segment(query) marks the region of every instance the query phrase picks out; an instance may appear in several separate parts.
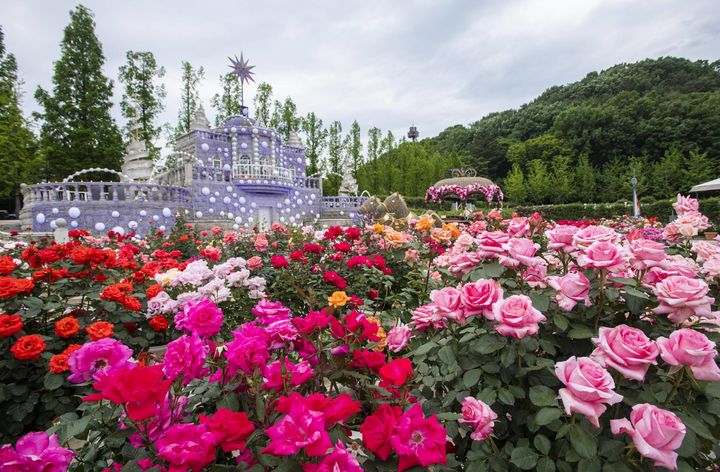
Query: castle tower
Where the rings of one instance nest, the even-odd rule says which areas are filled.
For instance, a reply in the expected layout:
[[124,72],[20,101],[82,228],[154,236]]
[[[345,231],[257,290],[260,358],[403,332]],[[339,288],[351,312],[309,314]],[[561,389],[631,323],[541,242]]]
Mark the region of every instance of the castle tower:
[[145,142],[139,138],[140,125],[138,121],[134,120],[131,126],[130,137],[130,141],[127,146],[121,171],[133,180],[142,181],[149,180],[152,174],[154,164],[150,157],[150,153],[146,146]]

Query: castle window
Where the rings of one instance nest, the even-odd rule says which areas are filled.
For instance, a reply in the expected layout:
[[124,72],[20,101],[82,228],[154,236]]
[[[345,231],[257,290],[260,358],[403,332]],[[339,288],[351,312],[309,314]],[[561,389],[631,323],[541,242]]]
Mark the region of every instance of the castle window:
[[218,168],[222,168],[222,157],[220,156],[215,156],[213,160],[213,167]]

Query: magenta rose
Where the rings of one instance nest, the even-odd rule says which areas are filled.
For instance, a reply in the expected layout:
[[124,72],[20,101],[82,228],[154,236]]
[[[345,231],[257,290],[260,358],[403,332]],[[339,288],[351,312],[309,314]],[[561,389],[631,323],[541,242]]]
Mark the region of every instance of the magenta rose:
[[209,350],[209,346],[196,334],[191,335],[193,336],[184,335],[169,343],[163,361],[163,371],[167,378],[175,379],[181,376],[183,385],[187,385],[193,379],[202,377],[207,371],[204,367]]
[[661,352],[656,343],[647,337],[643,331],[623,324],[614,328],[600,327],[598,337],[592,340],[597,347],[590,356],[604,367],[610,367],[618,371],[627,379],[643,381],[651,364],[657,364],[656,359]]
[[668,319],[676,323],[682,323],[692,316],[711,317],[711,305],[714,300],[707,295],[709,287],[703,280],[679,275],[668,277],[656,284],[652,289],[658,298],[660,305],[652,310],[657,314],[668,314]]
[[121,341],[110,338],[104,338],[97,341],[85,343],[82,347],[71,354],[68,360],[68,365],[72,374],[67,379],[73,383],[81,383],[90,381],[91,379],[98,380],[104,375],[113,371],[132,365],[130,359],[133,354],[132,349],[123,344]]
[[161,438],[155,442],[158,451],[157,455],[169,462],[171,471],[190,470],[199,472],[213,461],[216,455],[217,438],[209,430],[206,424],[197,425],[193,424],[174,424],[167,429]]
[[589,281],[583,273],[579,272],[569,272],[562,277],[556,276],[547,277],[549,285],[557,291],[555,298],[559,306],[566,311],[571,311],[579,302],[583,302],[587,306],[591,305],[589,297]]
[[613,243],[600,241],[590,244],[582,253],[577,256],[577,261],[580,266],[584,268],[592,268],[602,270],[607,270],[611,272],[618,272],[623,270],[626,265],[621,247]]
[[695,379],[707,381],[720,381],[720,369],[715,360],[718,354],[715,343],[710,340],[704,334],[692,329],[686,328],[674,331],[668,338],[661,337],[656,340],[661,352],[661,357],[667,363],[674,366],[684,365],[690,367]]
[[508,255],[500,256],[500,263],[505,266],[510,267],[517,267],[522,264],[523,265],[530,266],[538,264],[538,258],[535,257],[536,252],[541,246],[529,239],[521,238],[512,238],[502,246]]
[[578,229],[577,227],[569,225],[558,225],[544,233],[548,240],[548,249],[568,253],[572,252],[576,249],[573,244],[573,238]]
[[466,320],[463,305],[461,299],[461,292],[457,288],[451,287],[446,287],[439,290],[432,290],[430,294],[430,298],[435,308],[436,313],[444,318],[453,320],[459,323],[464,324]]
[[514,337],[520,339],[528,335],[533,335],[537,333],[539,329],[538,323],[546,321],[546,317],[539,311],[532,306],[532,302],[530,298],[524,295],[514,295],[499,302],[494,305],[493,318],[499,324],[495,326],[495,330],[502,335]]
[[621,236],[614,229],[604,226],[599,226],[593,225],[581,229],[576,232],[573,237],[573,242],[575,246],[587,247],[597,242],[605,242],[614,244],[619,242]]
[[645,270],[651,267],[660,266],[666,257],[665,249],[665,245],[655,241],[643,239],[639,239],[634,241],[627,243],[626,247],[630,257],[630,264],[633,269],[638,270]]
[[566,387],[558,390],[564,405],[566,414],[570,415],[575,412],[585,415],[594,427],[599,428],[599,418],[606,410],[606,405],[613,405],[621,401],[624,397],[614,392],[615,384],[610,374],[598,363],[587,357],[579,358],[573,356],[565,361],[557,363],[555,367],[555,372],[558,378]]
[[630,422],[627,418],[610,420],[612,434],[626,433],[630,435],[637,450],[642,456],[653,460],[656,466],[663,467],[673,470],[677,470],[677,460],[678,454],[674,451],[680,448],[686,433],[686,428],[682,421],[673,413],[646,403],[633,406],[630,416]]
[[496,280],[478,279],[477,281],[465,284],[461,290],[461,300],[464,307],[466,317],[474,316],[482,314],[488,319],[492,319],[493,305],[503,298],[503,290]]
[[471,438],[478,441],[486,439],[491,435],[497,415],[487,404],[472,397],[466,397],[462,402],[462,417],[457,422],[467,424],[474,430],[471,434]]
[[49,435],[45,432],[30,432],[18,439],[14,448],[9,444],[0,447],[0,470],[9,472],[20,471],[45,471],[50,472],[67,471],[75,454],[71,450],[61,447],[56,435]]
[[269,324],[278,320],[291,319],[291,311],[279,301],[273,302],[265,300],[261,300],[252,310],[253,314],[257,317],[258,322],[262,324]]

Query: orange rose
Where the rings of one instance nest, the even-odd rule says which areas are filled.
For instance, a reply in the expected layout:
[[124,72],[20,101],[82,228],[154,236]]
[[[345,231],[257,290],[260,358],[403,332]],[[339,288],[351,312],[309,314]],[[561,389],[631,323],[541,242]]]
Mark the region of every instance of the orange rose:
[[449,223],[447,224],[443,224],[442,229],[449,232],[452,238],[456,240],[460,233],[458,226],[454,223]]
[[19,338],[13,346],[12,345],[11,351],[15,358],[19,360],[37,360],[46,347],[45,341],[39,335],[27,335]]
[[12,258],[8,256],[0,256],[0,275],[8,275],[18,266],[14,262]]
[[147,300],[149,300],[153,298],[158,295],[158,294],[164,290],[161,284],[155,284],[150,286],[146,289],[146,296]]
[[400,232],[393,230],[388,229],[385,235],[385,239],[388,244],[393,247],[399,247],[406,243],[405,236]]
[[0,338],[11,336],[18,333],[22,330],[23,324],[21,317],[18,315],[12,315],[2,314],[0,317]]
[[18,293],[31,293],[35,285],[34,281],[31,279],[15,279],[15,283],[16,289]]
[[328,299],[328,303],[335,308],[344,306],[347,302],[352,299],[343,291],[335,291]]
[[415,228],[420,231],[428,230],[434,226],[434,220],[431,215],[425,213],[415,224]]
[[59,337],[63,338],[67,338],[75,335],[79,332],[80,326],[78,319],[72,316],[68,316],[58,320],[55,324],[55,332]]
[[114,325],[111,323],[103,321],[100,321],[93,323],[86,328],[86,331],[90,337],[92,341],[95,341],[112,336],[114,333]]
[[52,356],[49,364],[50,372],[54,374],[62,373],[68,371],[69,369],[68,361],[71,354],[82,347],[81,345],[77,344],[70,344],[62,353]]
[[383,232],[384,230],[384,225],[377,223],[372,225],[372,228],[374,232],[379,234]]

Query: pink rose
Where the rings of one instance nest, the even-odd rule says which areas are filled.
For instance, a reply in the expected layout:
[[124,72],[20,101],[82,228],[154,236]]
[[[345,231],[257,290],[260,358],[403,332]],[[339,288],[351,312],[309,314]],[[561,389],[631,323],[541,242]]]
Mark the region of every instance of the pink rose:
[[710,317],[711,311],[711,305],[714,300],[707,295],[709,288],[705,282],[699,279],[677,275],[668,277],[655,285],[653,290],[659,301],[660,305],[652,310],[657,314],[668,314],[668,319],[676,323],[682,323],[692,316]]
[[483,440],[488,438],[492,432],[497,415],[487,404],[472,397],[466,397],[462,402],[462,417],[457,422],[468,424],[474,431],[471,435],[472,440]]
[[414,262],[418,260],[420,256],[419,250],[415,249],[408,249],[405,253],[404,258],[404,262]]
[[392,352],[399,352],[406,346],[412,336],[412,331],[406,324],[399,323],[391,329],[387,334],[388,349]]
[[545,235],[548,240],[548,249],[568,253],[572,252],[576,249],[573,245],[573,238],[578,229],[577,227],[569,225],[556,225],[553,229],[545,231]]
[[503,298],[503,290],[496,280],[478,279],[477,281],[465,284],[461,290],[461,300],[465,310],[465,316],[468,317],[483,314],[487,319],[492,319],[493,305]]
[[493,319],[499,323],[494,329],[502,335],[514,337],[520,339],[528,335],[533,335],[537,333],[539,329],[538,323],[546,321],[546,317],[539,311],[532,306],[532,302],[530,298],[524,295],[514,295],[495,304],[493,312]]
[[535,257],[535,255],[540,246],[529,239],[521,238],[512,238],[506,243],[502,245],[503,249],[507,252],[507,256],[504,255],[500,256],[500,263],[505,266],[510,267],[516,267],[522,264],[523,265],[529,266],[537,264],[539,259]]
[[446,325],[446,320],[442,313],[440,313],[435,305],[431,303],[431,304],[422,305],[415,309],[412,314],[412,322],[416,329],[422,331],[426,328],[431,326],[436,329],[443,329]]
[[646,336],[642,330],[622,324],[614,328],[600,327],[598,337],[592,340],[597,347],[590,356],[604,367],[611,367],[618,371],[627,379],[643,381],[651,364],[657,364],[656,359],[660,352],[658,345]]
[[466,233],[462,233],[456,240],[452,248],[453,252],[463,252],[468,250],[475,242],[474,238],[470,234]]
[[479,236],[477,241],[478,247],[477,252],[480,257],[489,259],[496,258],[501,254],[505,254],[505,249],[501,246],[509,240],[508,234],[502,231],[495,231],[491,232],[484,232]]
[[462,324],[466,322],[463,305],[461,299],[461,291],[453,287],[446,287],[440,290],[432,290],[430,294],[430,298],[435,308],[436,312],[445,318],[450,319]]
[[698,212],[687,212],[677,218],[672,224],[676,227],[679,234],[686,238],[690,238],[697,235],[702,230],[707,229],[710,225],[707,217]]
[[273,302],[266,300],[261,300],[252,309],[252,313],[257,317],[257,321],[262,324],[269,324],[279,320],[288,320],[292,317],[290,310],[279,301]]
[[720,245],[709,241],[700,241],[698,242],[694,242],[691,249],[697,256],[697,260],[701,262],[710,258],[714,256],[720,255]]
[[695,379],[707,381],[720,381],[720,369],[715,360],[718,354],[715,343],[708,339],[706,335],[692,329],[686,328],[674,331],[668,338],[661,337],[656,340],[660,348],[662,359],[667,363],[674,366],[684,365],[689,366]]
[[508,223],[507,232],[510,237],[521,237],[530,232],[530,220],[526,217],[513,217]]
[[558,292],[555,297],[558,304],[564,311],[570,311],[575,308],[578,302],[582,302],[587,306],[591,305],[589,297],[589,281],[583,273],[579,272],[569,272],[562,277],[556,276],[548,277],[548,284]]
[[599,418],[606,410],[606,405],[613,405],[621,401],[624,397],[614,392],[615,384],[610,374],[599,364],[587,357],[579,358],[573,356],[565,361],[557,363],[555,367],[556,376],[567,387],[558,390],[564,405],[566,414],[571,415],[574,411],[585,415],[594,427],[599,428]]
[[269,244],[266,236],[265,233],[258,233],[256,237],[254,245],[255,249],[259,252],[265,252],[267,249]]
[[703,273],[712,278],[720,278],[720,255],[717,255],[705,260],[702,269]]
[[177,328],[182,329],[191,334],[194,333],[203,338],[214,336],[220,332],[223,320],[223,314],[220,308],[213,302],[206,298],[199,300],[192,300],[188,301],[181,312],[175,315],[174,321]]
[[630,416],[630,422],[627,418],[610,420],[612,434],[628,433],[631,437],[637,450],[642,456],[653,460],[656,466],[663,467],[673,470],[677,470],[677,460],[678,454],[674,451],[680,448],[686,433],[686,428],[682,421],[673,413],[650,404],[644,403],[633,406]]
[[448,264],[448,270],[459,277],[471,271],[480,264],[482,259],[476,252],[462,252],[455,254],[449,254],[447,258]]
[[253,256],[247,260],[247,265],[248,269],[253,270],[259,269],[263,266],[262,259],[258,256]]
[[672,206],[679,217],[687,213],[694,212],[698,212],[699,208],[698,200],[690,197],[684,197],[678,193],[677,200]]
[[621,237],[614,229],[604,226],[598,226],[594,225],[592,226],[588,226],[577,231],[573,237],[573,242],[575,246],[587,247],[596,242],[618,243]]
[[630,264],[633,269],[638,270],[645,270],[651,267],[659,266],[666,259],[665,245],[651,240],[639,239],[634,241],[627,243],[626,247],[630,257]]
[[577,261],[580,266],[584,268],[591,268],[610,271],[612,272],[624,270],[625,263],[622,251],[620,247],[613,243],[600,241],[593,243],[589,246],[577,257]]
[[547,274],[547,264],[543,260],[538,258],[538,263],[527,267],[522,273],[522,280],[529,286],[535,288],[544,288],[547,286],[546,282]]

